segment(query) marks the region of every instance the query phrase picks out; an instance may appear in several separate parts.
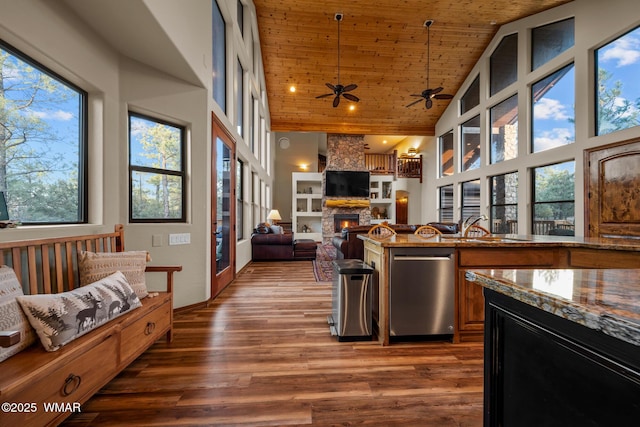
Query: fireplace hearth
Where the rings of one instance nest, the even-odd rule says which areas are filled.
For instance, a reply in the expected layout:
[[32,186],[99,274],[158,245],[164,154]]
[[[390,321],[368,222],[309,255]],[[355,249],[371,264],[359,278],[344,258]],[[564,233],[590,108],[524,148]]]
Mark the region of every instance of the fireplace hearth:
[[353,226],[359,225],[359,214],[334,214],[334,231],[337,233],[341,232],[343,228]]

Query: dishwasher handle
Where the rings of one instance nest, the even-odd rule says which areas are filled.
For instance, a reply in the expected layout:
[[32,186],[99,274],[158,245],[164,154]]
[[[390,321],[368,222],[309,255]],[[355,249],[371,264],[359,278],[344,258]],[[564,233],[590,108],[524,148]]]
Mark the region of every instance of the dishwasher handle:
[[451,260],[451,255],[445,256],[424,256],[402,255],[397,254],[393,256],[393,261],[434,261]]

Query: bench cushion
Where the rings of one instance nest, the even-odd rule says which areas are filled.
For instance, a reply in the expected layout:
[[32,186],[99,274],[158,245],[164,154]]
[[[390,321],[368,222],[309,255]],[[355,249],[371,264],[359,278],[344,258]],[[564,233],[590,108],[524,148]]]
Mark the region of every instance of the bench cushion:
[[0,266],[0,330],[5,331],[19,331],[21,335],[20,341],[16,344],[7,348],[0,347],[0,362],[18,353],[35,342],[36,338],[34,331],[16,299],[17,296],[23,296],[23,291],[13,269],[7,266]]
[[105,323],[141,305],[140,301],[122,273],[118,272],[96,282],[71,291],[55,294],[24,295],[16,297],[28,319],[38,335],[46,351],[56,351],[66,344]]
[[148,295],[145,278],[145,270],[147,262],[150,260],[148,251],[104,252],[100,252],[96,253],[88,251],[81,251],[79,257],[79,271],[80,285],[83,286],[93,283],[118,271],[122,272],[140,300]]

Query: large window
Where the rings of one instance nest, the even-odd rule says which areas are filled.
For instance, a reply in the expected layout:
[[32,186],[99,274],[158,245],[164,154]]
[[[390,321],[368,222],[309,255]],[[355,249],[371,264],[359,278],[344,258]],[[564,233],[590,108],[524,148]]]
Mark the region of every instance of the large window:
[[573,46],[574,44],[574,18],[570,18],[565,20],[538,27],[532,29],[531,35],[532,43],[532,70],[534,70]]
[[638,76],[640,72],[640,26],[632,31],[596,50],[595,54],[597,83],[596,94],[597,98],[596,103],[597,135],[602,135],[640,125],[640,80]]
[[236,228],[237,240],[242,240],[244,237],[244,205],[245,201],[244,192],[244,161],[238,158],[236,166]]
[[491,144],[490,161],[492,164],[516,158],[518,154],[518,96],[514,95],[490,109],[491,131]]
[[449,131],[449,132],[443,135],[439,139],[439,155],[440,159],[439,170],[439,177],[448,176],[453,175],[454,170],[453,159],[453,131]]
[[460,100],[460,113],[461,115],[465,113],[478,105],[480,100],[480,95],[479,76],[476,77]]
[[481,145],[480,140],[480,116],[476,116],[464,123],[461,127],[461,171],[465,171],[480,168],[480,149]]
[[239,135],[244,136],[244,130],[243,126],[244,116],[243,111],[244,113],[244,70],[241,63],[239,59],[237,61],[237,90],[235,95],[236,103],[236,119],[237,131]]
[[439,188],[439,222],[454,222],[454,218],[453,211],[454,213],[453,185],[448,185]]
[[130,222],[185,222],[185,163],[184,159],[185,129],[180,126],[133,113],[129,113],[130,203]]
[[212,21],[213,41],[212,45],[213,75],[212,90],[214,99],[221,109],[226,112],[226,38],[225,23],[216,0],[212,0]]
[[87,153],[86,132],[87,114],[87,93],[15,49],[0,41],[0,191],[5,192],[9,219],[28,224],[81,223],[87,221],[86,175]]
[[517,51],[518,38],[517,33],[504,37],[490,58],[490,94],[491,97],[517,80]]
[[237,2],[237,17],[238,25],[241,35],[245,36],[244,35],[244,7],[243,3],[239,0]]
[[490,177],[491,193],[490,210],[491,233],[517,233],[517,201],[518,179],[518,174],[515,172],[506,174]]
[[532,144],[532,152],[538,152],[573,143],[575,139],[575,89],[574,64],[572,63],[539,81],[532,85],[531,93],[533,115],[532,122],[533,139]]
[[572,227],[575,222],[575,161],[566,162],[535,168],[533,172],[533,213],[532,234],[549,234],[550,229]]
[[462,182],[461,205],[462,214],[461,218],[464,219],[472,215],[480,215],[480,180]]

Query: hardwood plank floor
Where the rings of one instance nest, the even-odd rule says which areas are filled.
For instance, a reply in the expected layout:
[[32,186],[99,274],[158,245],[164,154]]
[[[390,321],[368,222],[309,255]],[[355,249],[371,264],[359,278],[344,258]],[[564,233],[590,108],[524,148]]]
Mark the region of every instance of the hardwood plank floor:
[[174,342],[170,345],[160,341],[135,361],[82,407],[82,413],[72,415],[63,426],[336,426],[480,426],[482,422],[482,344],[420,343],[397,343],[384,348],[373,342],[341,343],[330,336],[326,319],[331,310],[331,283],[315,283],[311,261],[292,262],[252,263],[240,273],[235,281],[208,307],[175,316]]

